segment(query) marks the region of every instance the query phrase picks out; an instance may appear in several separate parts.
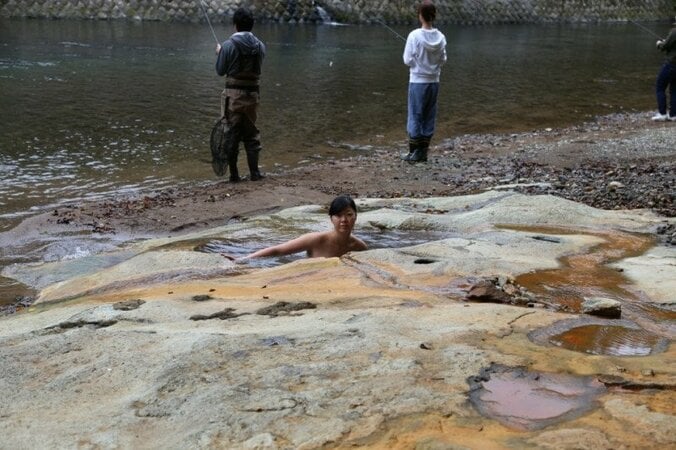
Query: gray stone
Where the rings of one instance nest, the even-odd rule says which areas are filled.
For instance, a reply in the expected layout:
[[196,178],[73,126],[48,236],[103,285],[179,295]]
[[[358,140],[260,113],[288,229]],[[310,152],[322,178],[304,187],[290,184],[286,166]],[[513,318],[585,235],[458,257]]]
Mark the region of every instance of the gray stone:
[[621,303],[616,300],[603,297],[592,297],[590,298],[585,298],[582,304],[582,308],[581,309],[583,313],[602,317],[613,318],[621,318]]

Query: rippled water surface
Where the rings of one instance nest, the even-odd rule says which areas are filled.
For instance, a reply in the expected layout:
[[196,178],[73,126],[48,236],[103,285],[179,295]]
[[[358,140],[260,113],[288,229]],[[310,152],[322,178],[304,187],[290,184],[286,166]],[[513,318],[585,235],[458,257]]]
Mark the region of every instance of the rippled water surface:
[[[215,44],[206,25],[91,21],[4,20],[0,20],[0,230],[9,227],[22,215],[58,202],[156,189],[197,180],[215,180],[208,162],[208,134],[218,116],[223,80],[214,73]],[[449,62],[443,72],[437,137],[447,137],[468,132],[519,130],[573,123],[600,113],[653,108],[653,81],[660,60],[652,37],[632,24],[601,26],[526,26],[442,27],[449,41]],[[260,124],[263,134],[263,168],[270,173],[297,164],[307,156],[339,157],[355,152],[329,143],[390,145],[404,142],[407,71],[401,60],[402,42],[381,26],[260,25],[254,30],[269,46],[263,74]],[[224,39],[232,30],[221,25],[216,32]],[[405,27],[394,27],[401,35],[410,31]],[[648,25],[661,34],[663,25]]]
[[660,337],[641,329],[635,329],[619,326],[586,325],[565,332],[551,338],[551,343],[572,350],[593,354],[623,356],[643,356],[651,354],[661,341]]

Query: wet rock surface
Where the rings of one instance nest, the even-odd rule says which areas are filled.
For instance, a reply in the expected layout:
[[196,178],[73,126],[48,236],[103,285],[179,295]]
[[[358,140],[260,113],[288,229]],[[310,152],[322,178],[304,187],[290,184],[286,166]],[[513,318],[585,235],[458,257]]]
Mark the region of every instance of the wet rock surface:
[[[5,440],[31,447],[58,447],[66,441],[88,442],[94,446],[135,448],[151,442],[158,447],[207,448],[355,448],[523,448],[557,443],[576,449],[601,443],[612,448],[640,448],[653,430],[662,444],[671,444],[674,396],[672,304],[674,250],[643,237],[664,219],[648,211],[604,211],[553,196],[534,196],[490,190],[479,195],[414,199],[359,199],[359,233],[392,233],[400,241],[406,233],[428,233],[407,245],[381,247],[336,258],[313,258],[265,268],[236,264],[216,254],[200,251],[199,242],[243,242],[274,233],[315,229],[328,221],[323,205],[303,205],[175,237],[141,241],[101,254],[84,256],[78,261],[53,261],[12,266],[11,275],[28,284],[39,284],[39,300],[25,312],[0,318],[0,394],[5,400],[0,418]],[[557,305],[559,290],[550,286],[565,278],[582,297],[585,289],[621,300],[630,321],[571,315]],[[611,262],[628,268],[600,284],[593,267]],[[545,282],[536,293],[519,282],[524,274]],[[647,261],[654,278],[631,279]],[[480,300],[497,296],[498,304],[467,299],[471,291]],[[625,425],[640,415],[639,433]],[[573,257],[590,265],[563,264]],[[41,424],[39,428],[20,426],[28,422]],[[570,430],[588,430],[576,438]]]

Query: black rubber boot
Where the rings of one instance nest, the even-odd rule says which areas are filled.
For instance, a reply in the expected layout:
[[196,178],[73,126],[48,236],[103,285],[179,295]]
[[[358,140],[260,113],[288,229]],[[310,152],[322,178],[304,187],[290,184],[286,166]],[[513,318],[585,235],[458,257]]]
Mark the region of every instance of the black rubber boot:
[[258,165],[260,146],[256,144],[249,145],[245,144],[247,155],[247,161],[250,173],[250,181],[258,181],[265,177],[260,173]]
[[238,182],[242,180],[239,176],[237,165],[237,153],[233,153],[235,154],[230,154],[228,160],[228,166],[230,173],[229,181],[232,182]]
[[408,154],[404,155],[401,155],[401,159],[405,161],[410,161],[410,159],[413,155],[417,148],[418,147],[416,143],[410,141],[409,144],[409,150]]
[[236,183],[241,181],[241,179],[239,176],[238,171],[236,167],[233,169],[231,166],[230,168],[230,174],[229,181],[233,183]]
[[426,162],[427,160],[427,156],[428,148],[426,147],[418,147],[410,157],[407,161],[410,163],[422,162]]

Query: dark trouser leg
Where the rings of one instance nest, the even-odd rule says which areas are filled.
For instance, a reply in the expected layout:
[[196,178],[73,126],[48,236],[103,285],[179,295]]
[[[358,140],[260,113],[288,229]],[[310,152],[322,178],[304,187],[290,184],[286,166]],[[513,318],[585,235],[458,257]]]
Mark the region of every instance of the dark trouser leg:
[[439,83],[409,83],[407,132],[409,136],[409,141],[417,141],[417,146],[413,153],[405,159],[411,163],[427,161],[427,154],[431,138],[434,132],[437,108],[437,100],[439,87]]
[[670,95],[670,110],[669,114],[671,119],[676,119],[676,64],[671,63],[670,66],[670,79],[669,83]]
[[663,115],[667,113],[666,92],[667,87],[671,76],[671,64],[665,63],[661,69],[656,80],[656,95],[659,113]]

